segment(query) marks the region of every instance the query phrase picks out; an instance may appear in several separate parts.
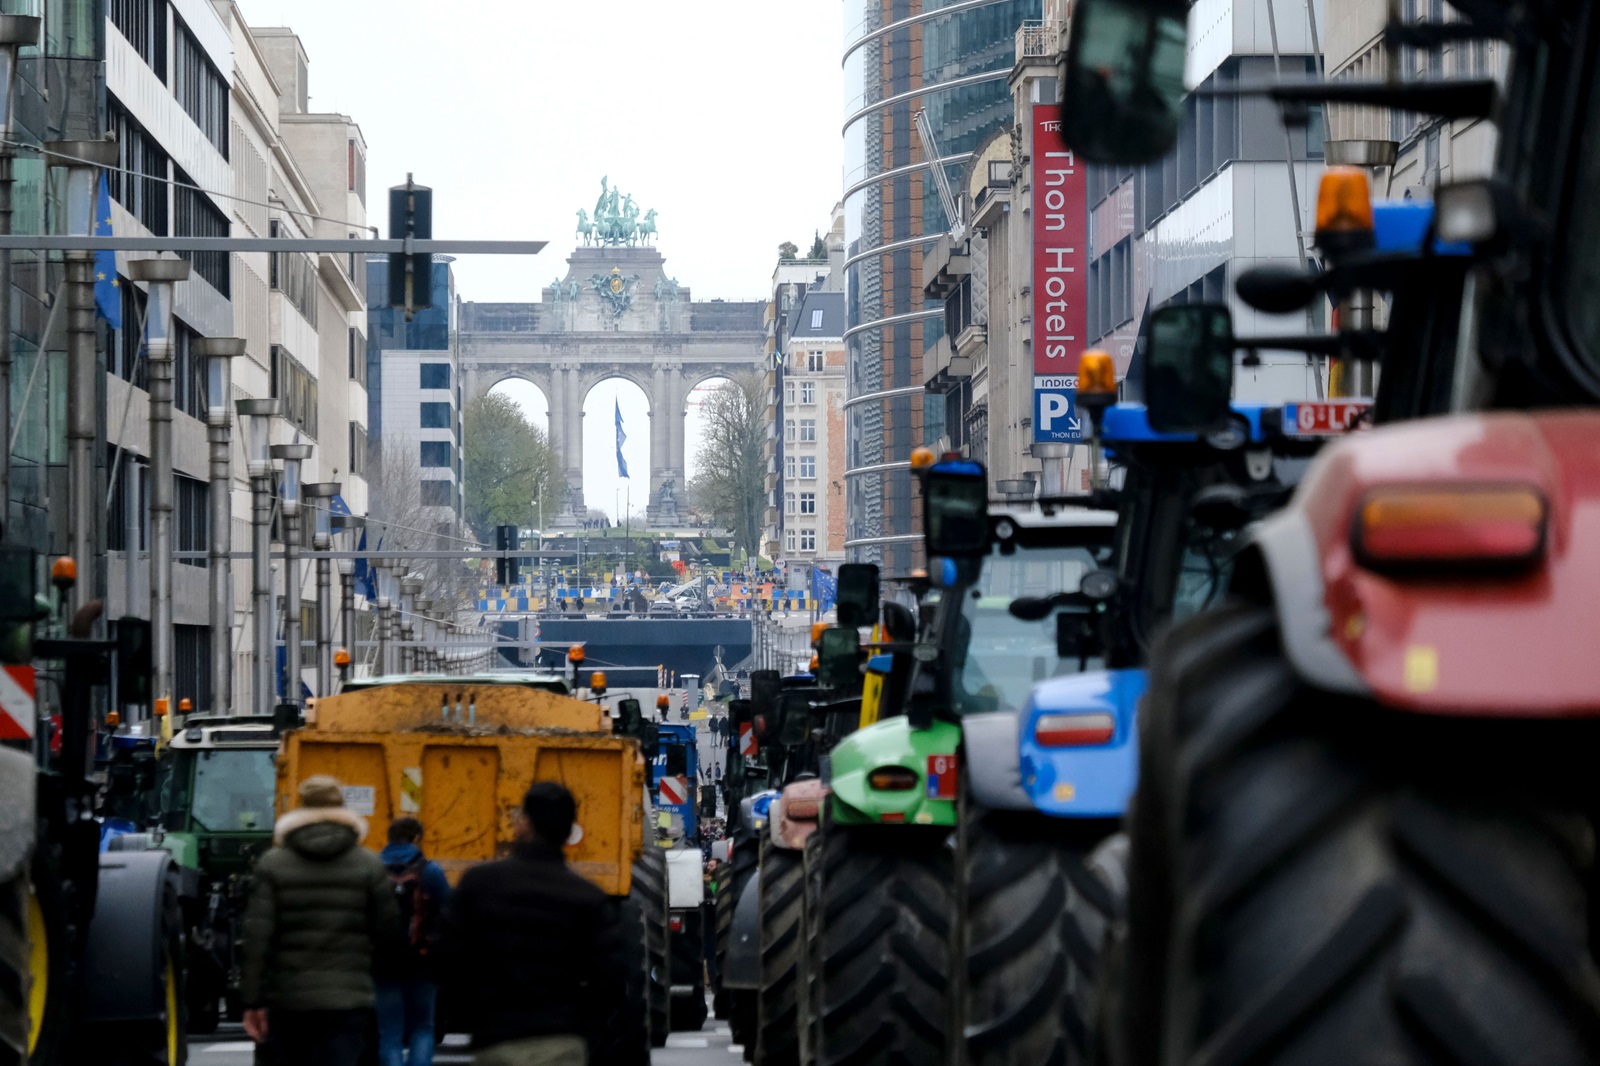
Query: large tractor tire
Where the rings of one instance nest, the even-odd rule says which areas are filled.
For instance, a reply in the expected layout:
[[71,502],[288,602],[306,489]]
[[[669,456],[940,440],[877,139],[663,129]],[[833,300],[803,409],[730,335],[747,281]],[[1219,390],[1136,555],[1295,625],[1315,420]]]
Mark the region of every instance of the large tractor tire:
[[20,869],[14,878],[0,886],[0,1061],[8,1065],[26,1062],[29,1055],[32,1033],[32,1016],[30,1010],[30,995],[33,980],[31,958],[30,917],[34,908],[28,875]]
[[716,923],[715,949],[716,953],[716,980],[713,1005],[716,1018],[732,1020],[734,1010],[734,994],[722,987],[722,976],[725,970],[725,961],[732,935],[733,916],[738,899],[758,865],[758,848],[755,838],[742,836],[735,840],[729,870],[721,879],[715,903]]
[[[672,1031],[700,1031],[708,1015],[705,991],[704,934],[700,908],[676,911],[678,925],[671,935],[671,985],[678,990],[671,998],[670,1021]],[[692,990],[686,993],[680,990],[686,986]]]
[[618,901],[619,930],[627,963],[625,994],[609,1013],[605,1034],[607,1043],[595,1051],[595,1061],[623,1066],[648,1066],[651,1052],[647,987],[649,974],[644,913],[638,899],[631,896]]
[[1235,604],[1177,626],[1156,651],[1142,724],[1140,789],[1130,821],[1129,908],[1112,1055],[1126,1064],[1517,1063],[1563,1066],[1600,1061],[1600,966],[1596,959],[1596,825],[1592,759],[1600,734],[1595,723],[1470,720],[1413,714],[1307,688],[1288,665],[1270,609]]
[[169,881],[164,892],[163,909],[162,950],[154,980],[159,982],[162,1017],[146,1021],[109,1023],[94,1025],[88,1037],[93,1048],[92,1061],[110,1066],[183,1066],[187,1061],[187,998],[185,986],[186,948],[176,886]]
[[634,865],[630,898],[638,903],[643,921],[647,969],[646,993],[648,1006],[650,1043],[654,1047],[664,1047],[670,1030],[671,991],[670,916],[668,908],[666,858],[663,849],[651,846]]
[[56,1063],[67,1038],[67,938],[59,878],[49,860],[37,855],[30,866],[0,888],[0,1011],[4,1011],[4,1032],[0,1036],[0,1052],[6,1062]]
[[799,1029],[800,1041],[800,1059],[803,1066],[810,1066],[817,1062],[818,1020],[820,1015],[822,920],[821,906],[823,877],[822,862],[823,834],[814,831],[807,839],[804,851],[804,880],[802,923],[803,938]]
[[949,943],[954,904],[948,830],[901,826],[853,828],[824,825],[819,853],[820,879],[815,891],[818,942],[812,950],[816,968],[811,1045],[818,1066],[872,1063],[913,1066],[946,1060],[948,1031],[945,985],[950,970]]
[[1114,834],[1115,822],[1054,819],[1035,814],[977,811],[964,823],[958,857],[958,888],[964,920],[955,924],[951,957],[965,961],[953,986],[953,1021],[962,1027],[956,1061],[973,1066],[1032,1066],[1045,1063],[1088,1064],[1097,1013],[1095,991],[1101,953],[1122,903],[1097,869],[1096,848]]
[[762,834],[759,885],[761,909],[761,982],[758,999],[758,1029],[754,1062],[759,1066],[796,1066],[799,1062],[799,998],[801,990],[802,919],[804,866],[802,852],[776,847],[767,834]]

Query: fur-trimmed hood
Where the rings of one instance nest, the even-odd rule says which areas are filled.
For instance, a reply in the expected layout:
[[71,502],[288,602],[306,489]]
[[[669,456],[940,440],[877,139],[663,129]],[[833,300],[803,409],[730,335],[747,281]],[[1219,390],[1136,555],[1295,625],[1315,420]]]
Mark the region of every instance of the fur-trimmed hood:
[[308,858],[325,860],[336,857],[356,846],[367,834],[367,825],[364,819],[343,807],[301,807],[278,818],[274,828],[274,844],[290,848]]

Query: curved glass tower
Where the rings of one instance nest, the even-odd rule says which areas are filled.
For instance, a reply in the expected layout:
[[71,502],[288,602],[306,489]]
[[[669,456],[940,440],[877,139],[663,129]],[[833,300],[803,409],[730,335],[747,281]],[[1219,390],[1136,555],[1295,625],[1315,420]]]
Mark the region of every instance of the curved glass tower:
[[847,550],[853,560],[879,563],[889,573],[904,573],[912,566],[920,538],[920,512],[909,469],[910,450],[941,436],[942,400],[923,391],[923,352],[940,339],[942,305],[923,294],[922,259],[926,247],[949,228],[913,123],[916,112],[925,108],[944,165],[959,169],[990,132],[1013,121],[1013,106],[1007,79],[1013,67],[1016,29],[1025,21],[1040,18],[1041,0],[845,0],[845,204],[847,347]]

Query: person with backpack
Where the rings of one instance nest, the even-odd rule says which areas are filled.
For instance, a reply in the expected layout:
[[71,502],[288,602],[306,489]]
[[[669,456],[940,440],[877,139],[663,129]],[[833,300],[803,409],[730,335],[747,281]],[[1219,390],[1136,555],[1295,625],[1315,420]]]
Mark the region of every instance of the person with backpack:
[[425,971],[427,946],[436,931],[439,916],[451,890],[441,867],[424,856],[420,848],[424,826],[415,817],[403,816],[390,822],[387,844],[378,857],[387,869],[400,918],[401,933],[395,968],[377,982],[378,1066],[431,1066],[435,1044],[435,1009],[438,989]]

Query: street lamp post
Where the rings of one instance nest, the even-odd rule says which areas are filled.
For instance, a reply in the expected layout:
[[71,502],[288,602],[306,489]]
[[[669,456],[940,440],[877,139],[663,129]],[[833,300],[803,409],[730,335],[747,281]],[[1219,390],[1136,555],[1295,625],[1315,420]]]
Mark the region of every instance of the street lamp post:
[[389,660],[392,618],[390,596],[380,594],[377,598],[378,624],[378,643],[377,674],[385,676],[393,672],[390,666]]
[[312,545],[318,556],[315,561],[317,616],[316,646],[317,694],[319,698],[333,694],[333,617],[331,594],[331,561],[325,553],[331,550],[333,541],[331,503],[341,490],[341,484],[337,482],[307,483],[302,490],[313,510],[313,528]]
[[[74,612],[100,594],[96,570],[96,531],[101,515],[95,477],[102,372],[97,357],[97,329],[93,296],[94,252],[86,250],[64,252],[65,275],[62,296],[67,317],[67,431],[68,537],[69,553],[82,569],[82,579],[73,586],[71,608]],[[97,180],[101,171],[118,165],[118,146],[114,141],[51,141],[44,146],[49,165],[66,169],[65,226],[68,236],[91,236],[97,200]]]
[[[341,608],[340,641],[343,648],[354,657],[355,626],[354,585],[355,560],[351,558],[339,558],[337,564],[341,587]],[[333,535],[335,545],[342,552],[354,551],[356,543],[356,530],[363,522],[363,518],[352,516],[338,516]]]
[[303,684],[302,657],[300,538],[302,496],[301,464],[310,458],[313,450],[311,444],[283,444],[271,446],[271,456],[283,464],[280,500],[285,554],[284,630],[285,638],[285,675],[282,702],[298,706],[301,702],[300,691]]
[[[400,580],[401,604],[401,630],[403,638],[408,644],[415,640],[417,629],[414,620],[415,603],[423,590],[423,581],[410,577]],[[401,649],[402,673],[417,673],[417,657],[415,648],[407,647]]]
[[232,571],[231,452],[232,436],[231,371],[232,359],[245,354],[246,340],[239,338],[208,338],[195,341],[195,351],[207,360],[206,421],[210,454],[209,513],[209,568],[212,710],[231,710],[233,700],[232,667],[232,627],[234,621]]
[[173,527],[174,487],[172,426],[174,384],[173,285],[188,278],[191,264],[182,259],[145,259],[129,263],[129,277],[147,284],[147,352],[150,438],[149,499],[150,522],[152,697],[176,709],[172,694],[174,657],[173,606]]
[[270,557],[270,529],[273,504],[273,471],[270,440],[272,423],[279,413],[280,401],[273,399],[248,399],[238,401],[235,408],[245,433],[247,469],[252,488],[252,667],[250,713],[258,715],[270,714],[276,702],[272,677],[274,668],[273,641],[273,587]]
[[[0,235],[11,235],[15,150],[13,143],[17,54],[20,47],[38,44],[41,20],[38,16],[0,15]],[[10,441],[12,434],[9,403],[0,404],[0,468],[0,528],[9,523],[10,477]],[[0,252],[0,323],[11,322],[11,251]],[[10,328],[0,329],[0,396],[11,396],[12,350]]]

